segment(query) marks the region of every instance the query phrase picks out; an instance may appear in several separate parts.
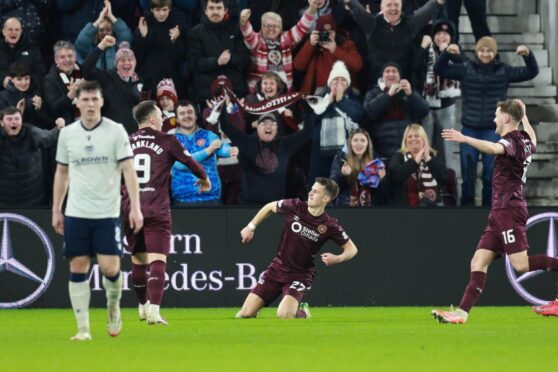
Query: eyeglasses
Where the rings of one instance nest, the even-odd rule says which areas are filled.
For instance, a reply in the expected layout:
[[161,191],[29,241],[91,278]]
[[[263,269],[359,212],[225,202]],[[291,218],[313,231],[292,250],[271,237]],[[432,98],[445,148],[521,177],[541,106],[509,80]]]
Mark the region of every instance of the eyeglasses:
[[264,28],[273,29],[280,29],[281,27],[280,25],[276,25],[264,24],[263,26]]

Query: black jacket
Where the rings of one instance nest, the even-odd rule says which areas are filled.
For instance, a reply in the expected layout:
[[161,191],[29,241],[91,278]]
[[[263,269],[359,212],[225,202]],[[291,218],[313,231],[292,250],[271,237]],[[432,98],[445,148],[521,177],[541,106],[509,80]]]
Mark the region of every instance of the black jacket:
[[47,112],[46,106],[44,102],[39,110],[36,110],[32,102],[32,100],[35,95],[40,96],[40,93],[32,78],[30,88],[25,92],[21,92],[15,88],[12,82],[9,83],[7,89],[0,92],[0,110],[10,106],[16,107],[18,102],[23,98],[25,101],[25,107],[23,115],[23,121],[45,129],[50,129],[54,127],[54,122],[50,117]]
[[87,57],[82,66],[84,77],[89,80],[95,80],[99,82],[103,88],[104,104],[102,111],[102,115],[118,123],[123,124],[129,135],[138,130],[138,124],[134,119],[132,113],[133,107],[139,103],[142,87],[142,85],[139,79],[132,81],[123,81],[115,70],[101,70],[96,68],[97,59],[102,55],[102,50],[96,46]]
[[10,48],[4,40],[0,40],[0,89],[3,89],[2,83],[9,72],[9,67],[16,62],[23,62],[28,68],[34,81],[40,82],[45,73],[45,69],[40,51],[37,47],[25,39],[25,34],[23,33],[19,41],[14,48]]
[[50,116],[55,118],[62,117],[65,121],[67,125],[75,121],[76,111],[71,99],[67,97],[68,90],[61,78],[56,65],[53,65],[48,73],[44,77],[42,86],[43,96],[43,104],[45,104]]
[[157,84],[164,78],[171,78],[179,92],[183,79],[180,71],[181,65],[186,60],[186,54],[184,42],[186,31],[180,27],[180,36],[172,43],[169,36],[169,30],[178,24],[172,12],[167,19],[162,23],[157,21],[152,14],[146,16],[146,20],[148,27],[148,32],[145,38],[136,30],[132,46],[137,59],[137,69],[138,73],[142,78],[146,86],[146,90],[155,90]]
[[[214,24],[204,17],[200,23],[193,28],[188,35],[188,68],[192,74],[194,83],[193,100],[199,103],[211,98],[210,85],[220,75],[225,75],[231,80],[235,93],[239,96],[244,96],[247,92],[245,71],[250,62],[250,53],[246,47],[238,24],[229,20],[224,20],[218,24]],[[217,61],[222,52],[228,49],[232,55],[228,65],[218,66]]]
[[43,171],[42,150],[56,145],[59,132],[57,128],[47,131],[25,123],[18,136],[12,137],[7,136],[4,130],[0,130],[0,185],[0,207],[22,207],[46,205],[48,200],[45,195],[46,185]]

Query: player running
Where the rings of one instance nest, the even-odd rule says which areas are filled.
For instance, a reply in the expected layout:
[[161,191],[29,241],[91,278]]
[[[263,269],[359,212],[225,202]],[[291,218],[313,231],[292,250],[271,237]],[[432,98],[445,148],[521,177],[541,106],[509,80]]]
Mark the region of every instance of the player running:
[[301,302],[304,294],[310,290],[315,273],[314,259],[321,247],[330,239],[343,248],[343,253],[336,255],[329,253],[323,253],[320,258],[328,266],[351,260],[357,253],[357,248],[337,221],[324,212],[326,206],[337,196],[339,189],[337,184],[332,180],[325,178],[317,178],[309,193],[307,202],[296,199],[287,199],[268,203],[264,206],[241,232],[242,243],[247,243],[251,241],[257,226],[273,212],[285,215],[285,221],[277,254],[256,286],[247,297],[241,309],[237,314],[236,318],[247,318],[256,317],[259,310],[263,307],[268,305],[281,295],[283,296],[277,310],[277,317],[284,319],[291,318],[306,318],[311,316],[307,304]]
[[[175,161],[183,163],[199,178],[196,182],[201,193],[210,190],[211,184],[202,166],[193,159],[174,136],[161,132],[163,122],[162,113],[154,101],[144,101],[133,108],[134,119],[139,123],[139,129],[129,137],[134,156],[134,165],[137,172],[140,186],[140,200],[144,218],[143,229],[137,234],[124,223],[124,230],[128,245],[128,249],[132,255],[132,282],[139,301],[139,320],[147,320],[147,324],[157,324],[168,325],[167,321],[160,315],[160,306],[163,295],[165,281],[166,261],[170,248],[172,226],[169,193],[170,172]],[[127,192],[123,187],[122,214],[125,217],[130,206]]]
[[[488,267],[495,258],[506,254],[515,270],[522,273],[535,270],[558,271],[558,259],[543,255],[527,256],[528,244],[526,234],[526,222],[528,218],[527,205],[524,196],[524,186],[526,179],[527,168],[531,161],[531,156],[536,150],[537,141],[535,133],[528,120],[524,103],[516,99],[498,103],[495,115],[496,133],[502,138],[496,143],[468,137],[453,129],[443,130],[442,136],[446,140],[469,144],[482,152],[495,155],[492,189],[492,205],[487,225],[481,237],[471,262],[471,274],[459,307],[455,310],[448,311],[432,310],[432,314],[439,322],[461,324],[466,322],[470,311],[477,301],[484,289]],[[545,306],[533,308],[535,312],[558,316],[558,302]],[[523,131],[518,130],[520,121],[523,123]]]

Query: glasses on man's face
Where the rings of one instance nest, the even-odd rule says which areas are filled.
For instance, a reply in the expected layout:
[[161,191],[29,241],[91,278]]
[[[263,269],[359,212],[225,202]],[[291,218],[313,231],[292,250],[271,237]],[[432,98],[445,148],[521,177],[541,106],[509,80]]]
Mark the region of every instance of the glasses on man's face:
[[280,25],[264,24],[263,26],[264,28],[273,29],[279,29],[280,27]]

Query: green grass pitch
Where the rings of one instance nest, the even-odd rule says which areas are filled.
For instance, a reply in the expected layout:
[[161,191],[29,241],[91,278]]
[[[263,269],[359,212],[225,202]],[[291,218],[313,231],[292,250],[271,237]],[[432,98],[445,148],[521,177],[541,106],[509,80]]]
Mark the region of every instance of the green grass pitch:
[[149,326],[137,319],[137,309],[123,309],[124,328],[120,336],[111,339],[105,332],[106,314],[104,308],[91,311],[91,331],[94,339],[89,342],[72,342],[68,340],[76,331],[71,309],[49,310],[0,310],[0,371],[284,371],[501,371],[555,371],[558,358],[555,353],[558,330],[558,318],[538,316],[526,307],[479,307],[474,309],[466,325],[439,324],[430,317],[430,308],[418,307],[311,308],[313,317],[309,319],[275,320],[275,308],[261,310],[259,319],[233,319],[237,309],[163,309],[162,314],[170,321],[170,326]]

